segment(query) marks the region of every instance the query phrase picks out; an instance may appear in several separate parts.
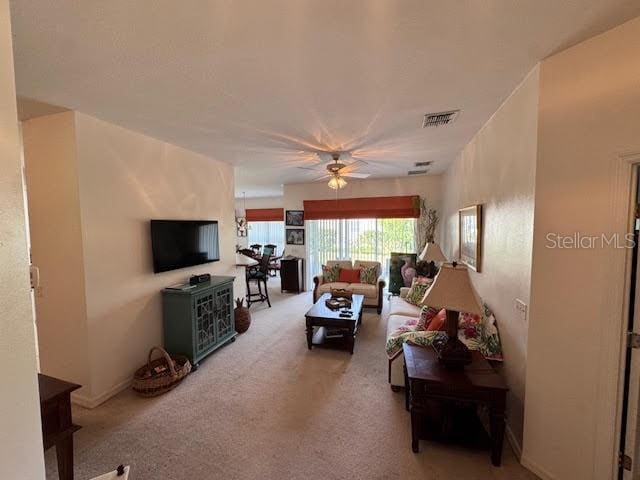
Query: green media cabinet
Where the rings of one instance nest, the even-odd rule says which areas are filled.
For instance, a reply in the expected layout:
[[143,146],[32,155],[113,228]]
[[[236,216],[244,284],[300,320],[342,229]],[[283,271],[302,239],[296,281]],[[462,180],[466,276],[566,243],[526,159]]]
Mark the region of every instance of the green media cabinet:
[[181,287],[167,288],[162,291],[163,305],[164,347],[168,352],[187,356],[196,369],[201,360],[218,348],[227,343],[235,340],[235,333],[233,285],[234,277],[226,276],[212,276],[210,281],[194,286],[185,285]]

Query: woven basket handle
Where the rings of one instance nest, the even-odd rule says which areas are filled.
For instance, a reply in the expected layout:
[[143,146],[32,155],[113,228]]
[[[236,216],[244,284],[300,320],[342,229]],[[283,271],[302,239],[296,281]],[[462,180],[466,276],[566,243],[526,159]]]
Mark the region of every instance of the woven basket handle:
[[174,366],[173,361],[167,352],[163,348],[158,346],[153,346],[149,352],[148,359],[148,367],[151,372],[151,364],[153,352],[156,350],[160,352],[166,361],[172,377],[178,376]]

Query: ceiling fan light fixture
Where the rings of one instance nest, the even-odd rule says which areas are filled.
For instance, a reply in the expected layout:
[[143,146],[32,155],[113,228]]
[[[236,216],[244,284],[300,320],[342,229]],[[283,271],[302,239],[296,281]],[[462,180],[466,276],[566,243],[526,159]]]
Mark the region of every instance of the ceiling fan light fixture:
[[344,188],[347,184],[346,180],[340,176],[339,175],[335,175],[329,180],[328,184],[329,188],[336,190]]

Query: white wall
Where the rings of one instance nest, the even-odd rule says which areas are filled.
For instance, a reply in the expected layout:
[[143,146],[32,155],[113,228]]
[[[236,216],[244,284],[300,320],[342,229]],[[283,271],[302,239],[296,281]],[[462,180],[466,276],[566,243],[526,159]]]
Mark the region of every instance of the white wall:
[[282,208],[284,204],[284,196],[280,196],[276,197],[253,197],[249,198],[235,197],[235,210],[238,215],[242,214],[245,209],[272,208]]
[[44,373],[83,385],[76,395],[90,395],[90,364],[88,356],[88,336],[86,318],[85,290],[78,180],[78,167],[75,130],[75,116],[73,111],[31,119],[22,123],[24,146],[26,182],[29,202],[32,262],[40,269],[41,282],[35,293],[41,369]]
[[[545,478],[612,479],[617,406],[617,386],[622,328],[626,251],[613,248],[577,249],[547,249],[547,233],[596,235],[626,232],[625,206],[628,200],[618,178],[624,170],[620,154],[640,151],[640,17],[547,59],[540,66],[539,138],[536,182],[533,259],[526,387],[525,426],[523,461]],[[621,183],[628,188],[627,178]]]
[[[390,196],[417,195],[427,199],[429,203],[440,212],[441,208],[441,184],[442,178],[439,174],[422,176],[395,178],[389,178],[358,180],[349,179],[346,187],[338,191],[339,198],[352,198]],[[284,194],[283,205],[285,210],[304,210],[303,200],[324,200],[336,198],[336,191],[329,188],[325,182],[316,182],[314,183],[294,184],[284,185]],[[300,246],[286,245],[287,254],[306,258],[306,246]]]
[[9,6],[8,1],[2,0],[0,4],[0,57],[2,64],[0,71],[0,165],[0,265],[0,283],[2,290],[0,294],[0,309],[2,316],[0,323],[0,361],[3,371],[0,400],[0,479],[40,480],[45,478],[40,420],[35,349],[35,336],[28,275],[29,267],[27,247],[19,136],[16,105]]
[[[192,274],[203,273],[239,275],[235,268],[234,176],[232,166],[76,112],[70,112],[25,122],[25,153],[28,179],[31,175],[53,178],[58,188],[45,189],[40,181],[28,190],[29,199],[42,197],[30,207],[33,244],[49,242],[48,236],[40,237],[56,222],[63,222],[57,232],[63,238],[76,231],[72,228],[79,212],[81,247],[69,251],[58,245],[42,250],[43,256],[59,256],[62,248],[68,262],[52,262],[42,257],[45,299],[49,280],[66,274],[76,275],[77,265],[82,269],[84,282],[73,282],[76,289],[56,290],[58,302],[75,302],[79,290],[86,305],[84,315],[87,376],[84,389],[73,398],[82,405],[95,406],[128,385],[134,370],[145,362],[149,347],[162,343],[161,288],[186,280]],[[148,220],[155,219],[215,219],[219,221],[221,262],[153,275]],[[67,357],[60,352],[43,363],[43,370],[50,368],[71,375],[74,371],[66,366]],[[55,172],[63,157],[67,165],[76,165],[76,177],[67,176],[63,183]],[[75,322],[63,314],[54,319],[61,329],[75,328]],[[50,305],[37,298],[38,315],[46,316]],[[76,138],[74,149],[58,140],[69,135]],[[238,275],[235,296],[244,296],[244,286]],[[32,128],[38,121],[47,127],[44,131]],[[41,332],[41,342],[46,343],[45,332]],[[75,200],[64,206],[63,200]]]
[[481,273],[470,271],[471,278],[479,294],[495,314],[500,332],[505,362],[501,371],[509,386],[507,413],[509,428],[518,450],[522,440],[523,416],[525,396],[527,325],[519,316],[514,306],[516,297],[529,305],[532,240],[533,236],[534,190],[537,143],[538,89],[539,71],[536,67],[475,136],[450,166],[443,180],[442,248],[446,256],[451,259],[457,258],[459,252],[458,229],[458,210],[469,205],[483,204],[483,239]]
[[[83,246],[93,397],[99,398],[128,381],[137,367],[143,364],[150,347],[162,343],[162,314],[160,290],[167,286],[184,280],[195,273],[235,274],[234,168],[229,165],[76,112]],[[153,275],[148,221],[154,219],[213,219],[219,222],[220,262]],[[236,296],[243,296],[242,281],[236,283]]]

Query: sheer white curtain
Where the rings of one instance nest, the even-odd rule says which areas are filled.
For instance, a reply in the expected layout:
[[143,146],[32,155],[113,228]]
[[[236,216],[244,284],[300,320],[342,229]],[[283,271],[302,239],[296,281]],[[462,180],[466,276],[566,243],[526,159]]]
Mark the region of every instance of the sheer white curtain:
[[284,221],[253,221],[248,223],[249,227],[248,234],[248,241],[247,245],[258,244],[264,245],[269,244],[273,244],[277,246],[276,254],[280,255],[283,251],[285,243],[284,240]]
[[307,285],[312,286],[314,276],[321,273],[321,266],[329,260],[346,259],[372,261],[379,261],[382,265],[382,274],[386,276],[388,271],[390,252],[415,252],[415,234],[416,222],[414,218],[406,219],[354,219],[306,220],[307,250]]

